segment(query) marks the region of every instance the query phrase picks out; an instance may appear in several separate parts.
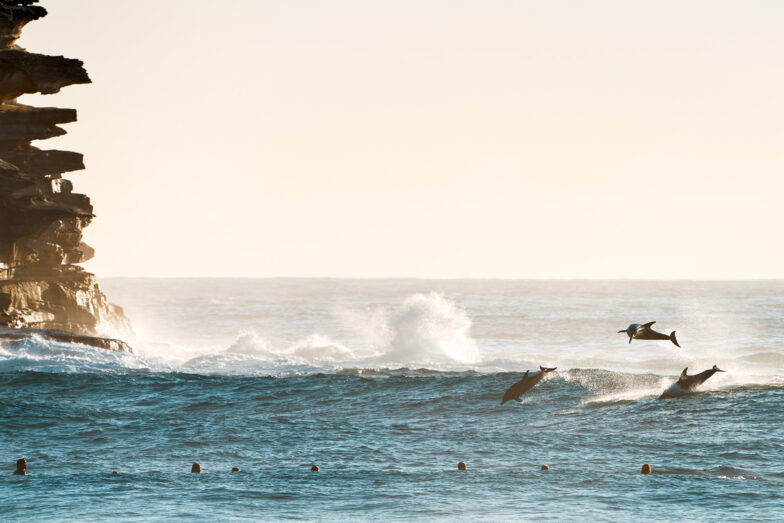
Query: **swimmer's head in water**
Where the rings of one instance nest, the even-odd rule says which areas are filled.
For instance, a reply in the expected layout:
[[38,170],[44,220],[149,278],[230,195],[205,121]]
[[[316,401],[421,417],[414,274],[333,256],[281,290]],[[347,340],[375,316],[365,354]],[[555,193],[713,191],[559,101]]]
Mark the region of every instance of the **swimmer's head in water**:
[[16,469],[14,473],[16,475],[26,475],[26,471],[27,465],[26,459],[22,458],[17,460],[16,465]]

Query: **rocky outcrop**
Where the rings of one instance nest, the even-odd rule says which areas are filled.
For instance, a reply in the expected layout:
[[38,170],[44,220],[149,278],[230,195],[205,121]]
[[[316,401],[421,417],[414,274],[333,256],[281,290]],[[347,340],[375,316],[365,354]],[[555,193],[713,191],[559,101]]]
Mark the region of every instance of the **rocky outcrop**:
[[132,352],[132,348],[125,341],[117,339],[91,336],[82,336],[64,331],[45,329],[16,329],[0,327],[0,341],[18,342],[30,338],[39,338],[44,340],[67,343],[75,343],[100,348],[117,352]]
[[28,22],[39,19],[47,14],[46,10],[43,7],[31,5],[37,3],[37,0],[21,1],[14,1],[4,0],[0,2],[0,49],[14,48],[15,41],[19,38],[22,29]]
[[[22,105],[15,100],[21,95],[35,93],[52,94],[69,85],[89,83],[90,79],[79,60],[27,52],[15,44],[24,25],[46,15],[46,9],[36,5],[37,0],[0,0],[0,328],[33,329],[41,337],[44,330],[63,331],[56,335],[62,341],[64,332],[80,339],[109,331],[132,337],[130,326],[121,309],[108,303],[94,276],[77,265],[93,258],[94,250],[82,241],[82,233],[94,217],[91,201],[86,195],[75,193],[72,183],[61,175],[84,168],[82,155],[74,152],[38,149],[30,144],[34,140],[42,140],[66,134],[61,125],[76,121],[76,110]],[[113,342],[91,344],[123,351],[130,348]],[[16,331],[18,336],[24,336],[26,332]]]

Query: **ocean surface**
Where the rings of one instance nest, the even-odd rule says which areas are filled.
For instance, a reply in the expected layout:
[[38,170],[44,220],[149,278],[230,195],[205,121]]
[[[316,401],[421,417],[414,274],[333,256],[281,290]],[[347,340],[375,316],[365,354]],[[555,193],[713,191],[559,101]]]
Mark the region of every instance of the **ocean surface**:
[[[102,286],[112,301],[124,307],[135,328],[134,355],[37,340],[0,345],[0,481],[0,520],[382,520],[781,521],[784,516],[784,281],[722,282],[265,279],[102,279]],[[723,369],[692,394],[666,400],[657,399],[686,366],[694,374],[716,365]],[[505,389],[540,365],[559,368],[516,403],[499,404]],[[659,332],[677,331],[680,349],[668,341],[632,341],[619,332],[629,324],[655,321]],[[29,476],[12,476],[16,458],[27,458]],[[193,462],[201,462],[203,474],[189,474]],[[639,474],[642,463],[651,464],[654,474]],[[466,472],[456,470],[459,460],[467,463]]]

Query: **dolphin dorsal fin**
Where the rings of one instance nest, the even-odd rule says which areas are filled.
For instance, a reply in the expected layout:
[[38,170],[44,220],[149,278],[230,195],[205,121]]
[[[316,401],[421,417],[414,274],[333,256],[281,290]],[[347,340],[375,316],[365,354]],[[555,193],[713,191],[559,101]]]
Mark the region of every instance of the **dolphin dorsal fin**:
[[686,369],[685,367],[681,374],[679,379],[685,379],[688,377],[687,374],[688,366]]
[[529,374],[529,370],[526,370],[525,374],[524,375],[521,379],[521,381],[525,380],[528,376]]
[[656,321],[652,321],[647,323],[642,326],[644,328],[650,328],[654,323],[655,325]]

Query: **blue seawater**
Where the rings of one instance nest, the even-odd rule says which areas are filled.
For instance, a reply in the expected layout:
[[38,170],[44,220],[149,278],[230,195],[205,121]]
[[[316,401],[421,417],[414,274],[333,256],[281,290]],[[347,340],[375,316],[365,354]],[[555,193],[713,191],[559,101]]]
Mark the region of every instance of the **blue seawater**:
[[[780,520],[784,509],[784,282],[464,281],[387,280],[116,280],[103,282],[113,301],[124,305],[136,329],[135,354],[117,354],[81,346],[32,340],[0,346],[0,465],[0,520],[188,520],[600,520]],[[686,366],[694,374],[715,364],[728,371],[710,378],[695,394],[667,400],[657,399]],[[518,403],[499,404],[505,389],[539,364],[559,367]],[[629,323],[654,321],[660,331],[677,330],[682,350],[665,341],[628,341],[619,331]],[[12,476],[15,461],[22,456],[29,462],[28,476]],[[192,462],[201,462],[203,474],[189,474]],[[654,474],[640,475],[641,464],[650,462]],[[459,460],[468,463],[466,472],[456,470]]]

